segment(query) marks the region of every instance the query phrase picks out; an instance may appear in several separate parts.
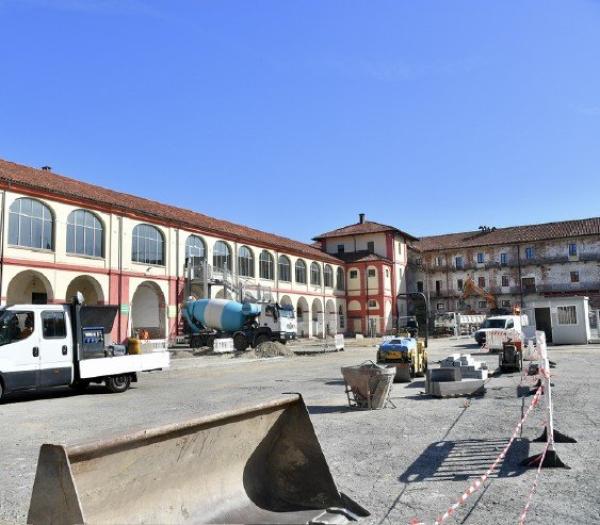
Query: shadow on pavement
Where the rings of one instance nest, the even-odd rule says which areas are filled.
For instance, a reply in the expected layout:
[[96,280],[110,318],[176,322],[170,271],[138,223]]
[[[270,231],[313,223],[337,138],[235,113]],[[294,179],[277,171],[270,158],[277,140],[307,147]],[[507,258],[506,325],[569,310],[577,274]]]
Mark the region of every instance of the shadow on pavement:
[[405,384],[404,383],[404,388],[425,388],[425,380],[416,380],[409,383]]
[[[79,392],[70,388],[50,388],[42,390],[35,390],[10,393],[3,397],[0,404],[4,405],[7,404],[41,400],[84,396],[89,395],[96,395],[101,394],[108,395],[111,393],[102,385],[90,385],[85,391]],[[133,384],[129,389],[134,389]]]
[[317,414],[340,413],[358,411],[361,409],[352,408],[348,406],[341,406],[319,405],[313,405],[311,406],[307,406],[308,412],[312,415]]
[[[508,439],[496,439],[494,440],[463,440],[435,442],[428,446],[409,468],[397,479],[404,483],[409,483],[429,481],[460,481],[478,477],[484,474],[493,463],[508,443]],[[514,441],[505,458],[489,478],[498,478],[518,476],[528,470],[519,463],[529,455],[529,440],[519,438]]]

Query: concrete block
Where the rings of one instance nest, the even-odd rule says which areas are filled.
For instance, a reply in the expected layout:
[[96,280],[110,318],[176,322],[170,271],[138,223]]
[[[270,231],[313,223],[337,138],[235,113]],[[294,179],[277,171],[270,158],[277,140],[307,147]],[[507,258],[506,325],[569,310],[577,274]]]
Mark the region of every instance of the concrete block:
[[438,397],[450,397],[468,395],[483,394],[485,391],[484,380],[478,379],[464,379],[460,381],[426,381],[426,393]]
[[454,367],[445,367],[443,368],[432,368],[427,370],[427,375],[426,377],[427,381],[436,382],[456,382],[462,379],[460,368]]

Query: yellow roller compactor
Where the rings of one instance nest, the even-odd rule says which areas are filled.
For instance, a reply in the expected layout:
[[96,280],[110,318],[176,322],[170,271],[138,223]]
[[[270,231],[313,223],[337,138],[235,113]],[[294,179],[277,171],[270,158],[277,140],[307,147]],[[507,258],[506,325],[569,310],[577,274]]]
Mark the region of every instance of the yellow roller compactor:
[[208,524],[243,523],[252,524],[345,524],[369,515],[364,508],[337,490],[301,395],[293,394],[249,408],[241,409],[83,445],[46,444],[41,447],[27,522],[34,525],[111,524]]
[[426,374],[428,363],[428,357],[423,340],[409,337],[403,337],[397,336],[385,341],[379,347],[377,353],[377,364],[396,368],[396,372],[395,381],[402,382],[410,382],[413,377],[420,377]]

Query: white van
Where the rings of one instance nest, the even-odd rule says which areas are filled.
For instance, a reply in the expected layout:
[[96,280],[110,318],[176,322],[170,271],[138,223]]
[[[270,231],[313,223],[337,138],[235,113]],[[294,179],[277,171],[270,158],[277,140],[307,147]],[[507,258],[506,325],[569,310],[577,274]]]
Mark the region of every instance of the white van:
[[137,381],[137,372],[169,368],[170,359],[168,351],[160,351],[144,354],[130,354],[124,345],[106,345],[105,338],[111,331],[119,306],[104,305],[100,306],[82,306],[81,299],[69,305],[16,305],[0,309],[0,399],[7,393],[23,390],[32,390],[69,385],[78,390],[83,390],[91,383],[104,383],[110,392],[123,392],[128,389],[132,381]]
[[518,332],[522,332],[522,327],[528,325],[528,319],[526,315],[500,315],[488,317],[481,326],[474,334],[475,341],[480,345],[486,344],[486,334],[492,330],[514,330]]

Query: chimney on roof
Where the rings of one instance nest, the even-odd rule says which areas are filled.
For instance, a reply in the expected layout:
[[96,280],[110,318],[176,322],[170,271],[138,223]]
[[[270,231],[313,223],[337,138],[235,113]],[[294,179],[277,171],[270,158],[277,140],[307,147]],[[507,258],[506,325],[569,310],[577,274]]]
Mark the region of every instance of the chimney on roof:
[[365,213],[359,213],[359,223],[362,224],[364,223],[365,219]]
[[46,171],[51,171],[51,166],[46,165],[41,167],[41,170]]

